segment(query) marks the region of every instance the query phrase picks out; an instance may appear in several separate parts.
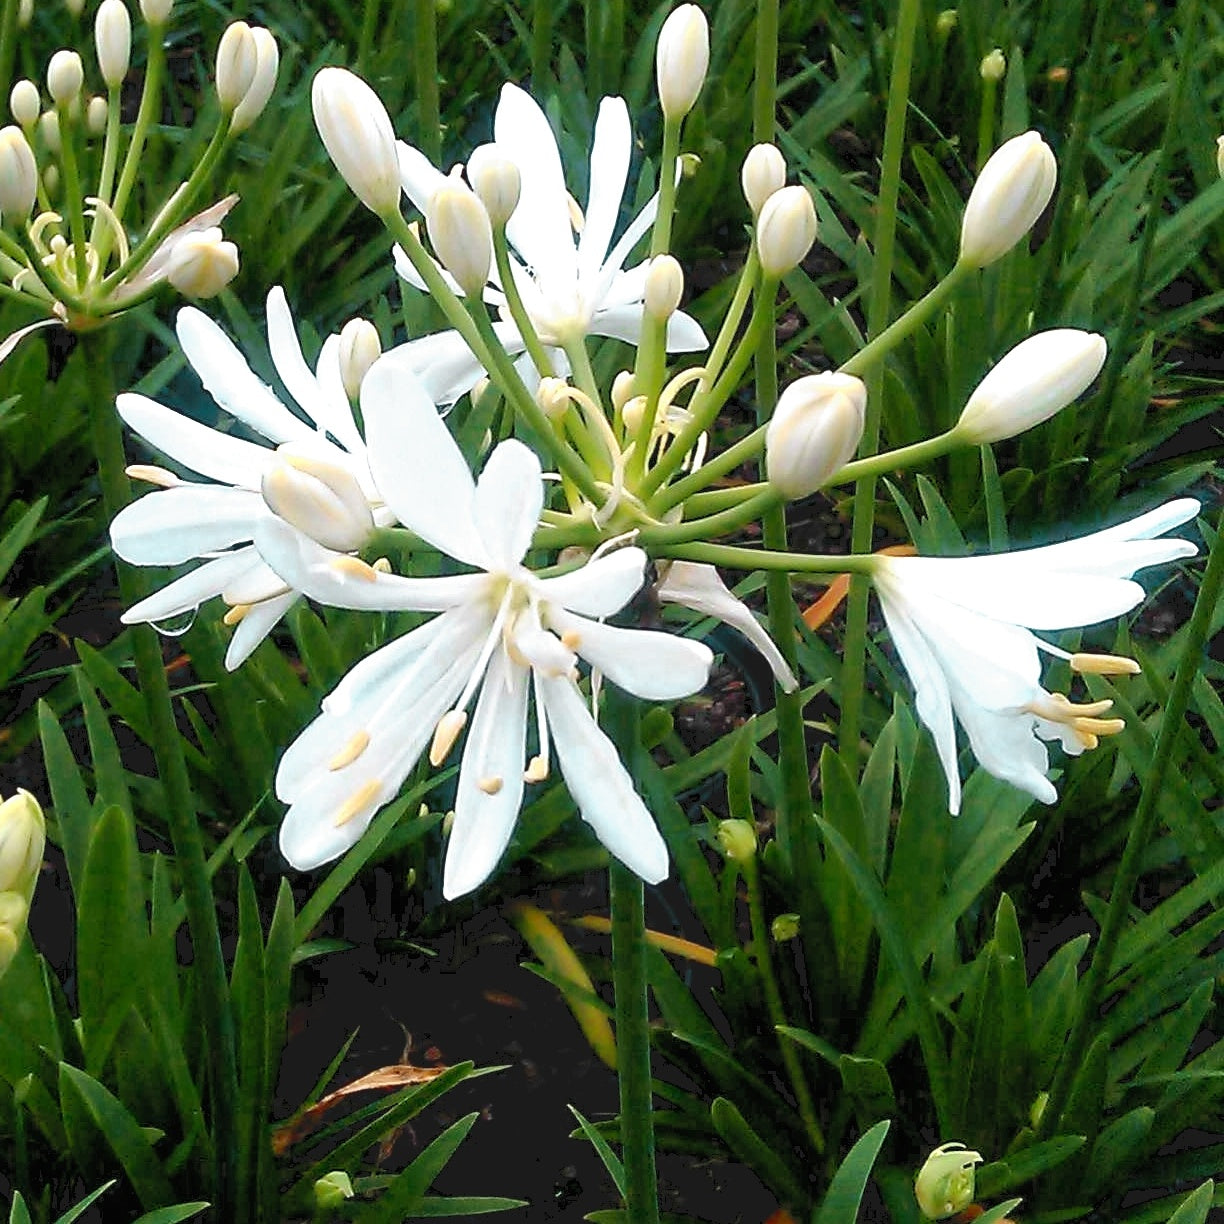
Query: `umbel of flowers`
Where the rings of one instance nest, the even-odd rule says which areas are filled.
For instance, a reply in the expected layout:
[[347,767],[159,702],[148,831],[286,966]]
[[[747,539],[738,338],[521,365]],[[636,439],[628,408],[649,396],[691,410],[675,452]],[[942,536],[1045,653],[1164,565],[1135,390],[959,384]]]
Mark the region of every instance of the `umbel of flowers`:
[[85,63],[77,50],[61,49],[50,58],[43,86],[30,79],[17,80],[8,100],[14,124],[0,130],[0,275],[13,296],[25,299],[45,316],[0,343],[1,361],[28,332],[58,323],[85,332],[154,295],[164,282],[187,297],[206,299],[218,294],[239,271],[238,247],[223,238],[221,224],[238,199],[232,195],[194,212],[228,143],[258,119],[274,89],[279,62],[277,43],[268,30],[237,21],[227,28],[218,47],[214,77],[219,109],[218,125],[200,161],[144,224],[133,227],[128,217],[147,143],[160,115],[165,63],[163,40],[172,4],[140,0],[148,42],[148,56],[137,119],[125,139],[120,120],[121,95],[130,64],[132,22],[125,0],[102,0],[93,23],[99,93],[88,97]]
[[[1050,803],[1046,740],[1078,754],[1121,727],[1104,702],[1078,702],[1042,686],[1040,653],[1067,659],[1075,673],[1132,673],[1132,660],[1069,652],[1039,636],[1124,614],[1143,597],[1134,572],[1193,554],[1193,544],[1161,536],[1194,515],[1198,504],[1185,498],[1083,539],[1014,553],[960,559],[790,555],[717,542],[785,501],[967,446],[995,443],[1050,418],[1088,389],[1106,358],[1102,337],[1072,328],[1032,335],[986,373],[952,430],[902,450],[855,458],[863,430],[866,371],[944,301],[949,288],[1005,254],[1027,234],[1055,190],[1055,158],[1035,132],[1007,141],[984,166],[965,209],[959,260],[946,281],[838,370],[792,381],[768,421],[724,452],[709,454],[709,432],[773,320],[777,287],[818,238],[814,200],[771,144],[753,148],[742,171],[754,238],[729,308],[712,341],[682,309],[684,272],[667,250],[676,202],[682,123],[698,96],[709,56],[705,17],[685,4],[664,24],[657,52],[664,130],[657,191],[623,230],[618,223],[632,155],[632,120],[622,99],[602,99],[592,136],[585,206],[575,203],[552,129],[536,100],[512,83],[501,90],[491,141],[448,174],[401,140],[373,89],[343,68],[323,68],[312,85],[315,122],[334,163],[360,200],[385,223],[399,275],[434,298],[451,327],[380,352],[366,323],[327,338],[314,371],[306,365],[283,293],[268,295],[268,337],[274,364],[300,415],[257,379],[227,337],[195,308],[180,312],[177,333],[190,362],[218,405],[265,441],[231,438],[139,395],[120,396],[119,413],[154,448],[210,482],[188,481],[158,466],[131,470],[160,487],[118,515],[111,530],[116,550],[133,564],[199,564],[126,612],[127,621],[164,621],[220,596],[235,631],[226,665],[237,667],[299,597],[340,608],[432,614],[353,667],[280,761],[275,792],[288,806],[280,846],[294,867],[312,869],[351,848],[423,756],[435,767],[462,754],[442,891],[451,898],[475,889],[496,868],[527,790],[560,771],[581,815],[612,854],[648,882],[667,875],[667,849],[598,715],[607,684],[648,702],[679,699],[704,685],[712,659],[707,647],[672,633],[611,624],[649,579],[660,598],[734,624],[766,655],[784,690],[797,680],[752,613],[730,593],[715,567],[869,574],[948,779],[950,809],[958,809],[957,720],[982,767]],[[465,457],[443,413],[489,380],[514,413],[516,436]],[[613,337],[634,346],[634,363],[601,388],[590,364],[590,337]],[[399,572],[391,558],[435,551],[442,577]],[[714,486],[727,471],[755,460],[763,479],[731,490]],[[669,354],[699,355],[669,373]]]

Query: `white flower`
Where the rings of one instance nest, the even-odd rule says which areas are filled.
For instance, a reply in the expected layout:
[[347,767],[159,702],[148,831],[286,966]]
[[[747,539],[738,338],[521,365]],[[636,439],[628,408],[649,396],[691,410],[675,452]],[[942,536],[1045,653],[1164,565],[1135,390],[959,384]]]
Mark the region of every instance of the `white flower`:
[[[650,200],[613,246],[612,240],[627,180],[633,139],[627,106],[621,98],[604,98],[600,105],[590,157],[588,201],[582,215],[567,190],[558,145],[544,112],[526,92],[509,83],[502,90],[494,121],[496,151],[518,167],[521,183],[518,203],[506,226],[507,239],[522,261],[511,259],[516,283],[526,311],[559,372],[569,370],[558,345],[589,334],[619,338],[635,345],[641,337],[649,259],[627,270],[623,267],[632,249],[649,230],[657,211],[657,195]],[[437,403],[452,403],[479,381],[484,372],[458,333],[444,332],[407,343],[401,350]],[[398,143],[403,190],[422,213],[446,179],[417,149]],[[679,310],[667,321],[668,352],[696,351],[708,342],[697,321]],[[507,318],[494,326],[510,353],[520,353],[525,346],[516,326]],[[395,251],[398,274],[421,289],[424,283],[400,248]],[[506,299],[497,280],[483,295],[492,305],[503,307]]]
[[338,335],[327,338],[313,374],[303,357],[282,289],[270,291],[267,306],[270,351],[279,377],[310,421],[294,415],[251,370],[239,350],[207,316],[192,307],[179,311],[176,331],[188,360],[218,406],[274,445],[261,445],[207,426],[143,396],[129,393],[118,396],[117,407],[125,422],[155,448],[212,483],[186,482],[161,468],[135,467],[131,473],[163,486],[123,509],[111,525],[112,545],[119,556],[136,565],[174,565],[197,559],[205,562],[124,612],[124,623],[161,622],[194,612],[202,602],[220,595],[231,608],[225,620],[238,625],[225,657],[231,671],[244,661],[299,596],[262,559],[252,542],[257,523],[280,514],[291,524],[290,531],[306,530],[332,550],[355,549],[374,524],[390,521],[377,498],[366,455],[341,378]]
[[974,755],[987,772],[1026,791],[1045,804],[1055,802],[1058,793],[1045,775],[1049,760],[1042,740],[1058,739],[1073,756],[1096,746],[1097,736],[1121,730],[1121,720],[1101,718],[1111,703],[1072,704],[1063,694],[1050,694],[1040,683],[1039,650],[1071,660],[1073,669],[1085,672],[1137,672],[1134,662],[1105,656],[1071,656],[1028,632],[1085,626],[1123,614],[1143,600],[1143,587],[1129,579],[1137,570],[1192,555],[1198,550],[1188,540],[1155,538],[1197,514],[1199,502],[1180,498],[1137,518],[1083,538],[1029,550],[970,558],[877,557],[873,578],[894,643],[915,688],[918,714],[931,732],[948,781],[950,812],[959,811],[960,793],[953,714],[967,731]]
[[[362,383],[361,403],[375,479],[399,521],[440,551],[480,572],[437,578],[410,578],[372,571],[361,581],[312,541],[269,519],[257,529],[260,548],[288,583],[327,605],[384,610],[409,609],[442,613],[361,661],[324,701],[322,713],[285,752],[276,777],[276,795],[291,805],[281,830],[281,850],[296,869],[311,869],[340,855],[357,841],[378,809],[391,800],[428,744],[433,765],[442,763],[467,720],[466,708],[480,690],[463,754],[442,888],[447,899],[470,892],[490,874],[510,839],[526,781],[541,781],[549,771],[550,742],[581,814],[609,850],[649,882],[667,875],[666,847],[611,743],[598,727],[576,681],[579,656],[620,688],[652,701],[684,697],[704,685],[712,657],[706,646],[669,634],[608,626],[600,620],[620,610],[642,584],[646,555],[636,548],[622,548],[561,576],[540,578],[522,565],[544,502],[539,460],[517,440],[496,447],[477,482],[417,378],[393,357],[382,357]],[[527,758],[529,693],[535,706],[535,755]]]

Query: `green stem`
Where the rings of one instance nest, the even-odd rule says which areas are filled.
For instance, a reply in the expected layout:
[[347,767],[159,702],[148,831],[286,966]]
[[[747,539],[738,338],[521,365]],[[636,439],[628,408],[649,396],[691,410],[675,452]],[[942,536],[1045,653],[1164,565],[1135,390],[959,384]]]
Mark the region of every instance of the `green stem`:
[[[895,34],[894,53],[887,107],[868,314],[868,335],[882,344],[892,329],[886,328],[891,302],[891,282],[909,90],[916,31],[921,7],[919,0],[900,0]],[[866,664],[868,583],[852,578],[847,608],[840,700],[839,749],[853,777],[859,776],[859,732]],[[884,385],[883,370],[870,344],[842,369],[850,372],[876,361],[869,380],[865,427],[861,448],[870,454],[879,446]],[[869,475],[857,482],[853,508],[852,550],[859,554],[871,552],[874,521],[875,478]],[[928,302],[958,278],[958,266],[922,300]]]
[[851,462],[834,474],[826,483],[825,487],[833,486],[869,478],[873,479],[880,475],[927,462],[964,444],[954,429],[932,438]]
[[676,195],[676,165],[679,153],[680,120],[666,119],[664,125],[659,184],[659,198],[656,216],[652,229],[650,253],[652,257],[665,253],[669,250]]
[[117,219],[121,223],[133,186],[140,171],[145,143],[149,132],[157,119],[160,107],[161,87],[165,69],[165,53],[163,43],[164,26],[150,23],[147,27],[148,37],[148,56],[140,103],[113,203],[113,210]]
[[[652,1096],[643,883],[634,873],[614,858],[609,865],[610,902],[612,930],[612,973],[614,990],[617,1064],[623,1163],[626,1183],[625,1202],[628,1218],[635,1224],[658,1224]],[[633,777],[640,744],[638,708],[631,697],[618,698],[608,704],[615,739],[626,767]]]
[[545,75],[551,62],[553,31],[552,23],[554,0],[535,0],[533,9],[531,53],[531,70],[533,86],[538,97],[544,94]]
[[1109,905],[1087,974],[1077,998],[1078,1004],[1038,1130],[1040,1135],[1049,1135],[1061,1118],[1075,1075],[1079,1071],[1092,1026],[1098,1021],[1098,1009],[1108,983],[1117,943],[1128,920],[1131,899],[1142,870],[1142,858],[1159,819],[1158,808],[1190,698],[1193,683],[1203,664],[1204,650],[1224,587],[1224,511],[1216,521],[1216,534],[1186,634],[1186,639],[1168,697],[1163,706],[1150,771],[1145,779],[1120,862],[1110,890]]
[[19,0],[3,0],[3,6],[0,10],[0,89],[4,98],[8,99],[12,82],[16,45],[19,8]]
[[[235,1170],[235,1119],[238,1096],[233,1018],[206,856],[159,641],[151,625],[133,625],[130,630],[139,684],[148,715],[153,751],[164,793],[164,813],[176,855],[197,974],[197,996],[206,1035],[206,1056],[209,1061],[212,1138],[217,1164],[211,1196],[220,1219],[233,1219],[233,1177]],[[92,444],[96,454],[105,510],[110,520],[132,497],[126,473],[122,431],[110,382],[109,333],[102,331],[83,335],[80,342],[94,350],[84,365],[91,383],[88,398]],[[140,572],[123,565],[118,567],[121,597],[128,606],[145,595],[145,583]]]
[[512,319],[518,328],[527,350],[541,377],[551,377],[555,375],[554,368],[523,303],[510,259],[504,227],[494,231],[494,246],[495,262]]
[[375,37],[378,31],[381,5],[379,0],[365,0],[354,67],[354,71],[364,77],[368,72],[368,61],[374,45]]
[[84,290],[88,280],[88,251],[83,210],[83,197],[76,157],[75,140],[75,125],[68,106],[56,104],[56,111],[60,132],[60,159],[64,180],[64,210],[67,214],[73,244],[77,291]]
[[648,504],[651,514],[660,518],[671,508],[687,501],[689,497],[708,487],[714,480],[759,455],[764,445],[766,426],[761,425],[727,449],[710,459],[700,468],[658,492]]
[[836,555],[781,552],[768,549],[700,542],[662,546],[658,555],[702,562],[722,567],[750,571],[760,570],[765,571],[780,570],[785,572],[839,574],[847,573],[871,576],[879,559],[869,555]]
[[414,58],[419,120],[419,148],[435,166],[441,159],[441,130],[438,79],[437,30],[437,0],[416,0],[414,28]]
[[993,150],[994,140],[994,125],[998,86],[997,80],[992,77],[983,77],[978,127],[976,168],[979,173]]
[[745,879],[752,936],[753,959],[761,978],[768,1012],[778,1038],[779,1049],[801,1118],[811,1144],[817,1153],[824,1153],[825,1142],[796,1045],[777,1031],[790,1023],[784,1008],[773,965],[770,942],[770,929],[765,915],[758,862],[754,853],[741,861]]
[[[118,146],[120,134],[121,102],[119,87],[112,87],[108,90],[107,105],[107,118],[102,165],[99,177],[98,197],[104,201],[109,202],[114,183],[118,156]],[[91,237],[96,237],[100,223],[100,214],[96,214],[93,223]]]
[[768,482],[763,481],[724,488],[710,489],[696,493],[685,499],[685,512],[694,519],[705,515],[711,515],[741,505],[763,492],[769,487]]
[[[760,492],[742,503],[704,518],[699,518],[672,525],[642,528],[639,537],[642,544],[647,546],[664,545],[709,539],[726,534],[757,518],[764,518],[782,507],[783,496],[767,483]],[[785,539],[779,545],[785,548]]]

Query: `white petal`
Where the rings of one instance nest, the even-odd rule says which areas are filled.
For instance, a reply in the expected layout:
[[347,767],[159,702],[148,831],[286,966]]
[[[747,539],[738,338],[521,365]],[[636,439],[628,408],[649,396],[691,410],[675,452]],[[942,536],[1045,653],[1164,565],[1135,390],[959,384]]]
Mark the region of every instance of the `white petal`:
[[473,517],[474,485],[468,465],[418,378],[404,362],[401,349],[376,361],[361,384],[361,404],[368,442],[370,467],[382,496],[405,526],[448,555],[472,565],[483,567],[487,555]]
[[316,368],[316,379],[320,394],[316,423],[327,431],[354,456],[364,455],[365,444],[355,422],[351,405],[344,387],[340,364],[340,337],[338,333],[330,336],[323,342]]
[[555,603],[573,612],[594,617],[607,617],[619,612],[642,586],[647,558],[644,550],[627,546],[602,555],[580,568],[559,576],[535,580],[535,585],[541,598],[549,603]]
[[486,598],[490,579],[486,574],[476,574],[414,579],[358,567],[353,558],[327,550],[278,518],[270,516],[256,525],[255,544],[267,564],[291,587],[328,606],[353,609],[439,611]]
[[948,807],[951,814],[956,815],[960,810],[961,790],[957,758],[955,730],[950,690],[940,664],[922,634],[911,621],[904,604],[893,600],[884,585],[877,585],[881,606],[896,649],[915,689],[915,707],[921,720],[931,732],[949,789]]
[[678,310],[671,315],[667,323],[666,338],[667,352],[682,352],[699,351],[708,347],[709,341],[700,324],[684,312]]
[[665,578],[656,588],[660,601],[675,603],[706,615],[714,617],[735,628],[764,656],[783,690],[792,693],[798,686],[798,681],[771,638],[747,606],[734,596],[724,584],[714,566],[683,561],[673,561],[668,567]]
[[266,513],[260,496],[254,492],[222,486],[187,484],[148,493],[120,511],[110,526],[112,548],[125,561],[140,565],[173,565],[251,540],[256,519]]
[[447,176],[435,167],[422,152],[402,141],[396,141],[396,147],[402,188],[419,212],[424,216],[430,199],[439,187],[446,182]]
[[443,894],[448,901],[476,889],[491,874],[509,842],[522,799],[527,715],[528,669],[511,663],[504,650],[497,650],[490,662],[464,749],[454,811],[455,815],[445,860]]
[[219,406],[273,442],[281,442],[305,436],[312,432],[309,425],[292,414],[265,383],[252,372],[241,352],[217,325],[200,311],[190,306],[178,311],[176,331],[185,355],[206,389]]
[[[429,289],[425,280],[401,246],[396,243],[392,252],[394,266],[397,274],[409,284],[423,292],[428,293]],[[447,269],[435,259],[428,257],[436,270],[448,287],[458,296],[463,297],[467,294]]]
[[256,566],[263,565],[254,547],[248,546],[205,563],[139,602],[122,614],[121,621],[126,624],[161,621],[198,608],[200,604],[220,594],[234,578]]
[[[658,198],[657,192],[630,224],[609,254],[602,268],[591,300],[596,303],[602,303],[614,280],[621,272],[626,261],[634,248],[650,228],[657,214]],[[678,175],[681,168],[677,162]]]
[[264,474],[276,460],[275,451],[215,430],[136,393],[123,393],[116,398],[116,407],[123,420],[153,447],[198,474],[232,485],[258,491]]
[[540,677],[540,691],[544,696],[550,728],[561,770],[582,817],[591,825],[602,845],[648,883],[659,883],[668,873],[667,848],[610,740],[599,730],[580,692],[570,679]]
[[567,191],[556,139],[543,111],[527,93],[508,82],[502,89],[494,120],[494,140],[519,167],[521,179],[520,201],[507,225],[507,237],[533,271],[546,297],[574,292],[577,282],[577,259],[572,237]]
[[540,463],[534,452],[517,440],[509,439],[499,444],[491,454],[477,483],[473,506],[474,524],[486,551],[490,568],[504,573],[519,564],[529,547],[543,507],[543,487]]
[[25,337],[36,331],[49,326],[62,325],[62,321],[57,318],[48,318],[39,320],[8,335],[0,344],[0,362],[4,361],[16,348]]
[[622,98],[606,97],[600,103],[589,160],[589,188],[584,228],[578,244],[578,277],[584,284],[593,281],[607,255],[627,181],[632,145],[632,134],[628,108]]
[[222,597],[229,606],[254,605],[291,593],[292,589],[262,558],[257,556],[256,560],[227,582],[221,593]]
[[299,592],[291,591],[285,594],[255,604],[236,626],[225,655],[225,666],[228,671],[234,671],[245,661],[289,609],[300,597]]
[[[631,344],[640,342],[644,305],[639,302],[635,304],[608,307],[600,310],[593,316],[589,329],[591,334],[616,338]],[[677,311],[669,318],[666,334],[666,343],[668,352],[685,352],[702,350],[708,346],[708,341],[699,324],[683,312]]]
[[269,291],[266,301],[266,311],[269,351],[278,375],[288,392],[316,424],[320,423],[320,392],[314,375],[305,361],[293,319],[282,286],[275,286]]
[[712,651],[702,643],[664,632],[610,626],[572,614],[559,608],[550,608],[545,618],[546,626],[559,635],[572,634],[577,638],[571,648],[619,687],[647,700],[671,700],[690,695],[706,685],[713,658]]
[[1043,803],[1050,804],[1057,800],[1057,790],[1045,776],[1048,766],[1047,750],[1034,734],[1036,719],[1031,715],[1023,713],[1009,713],[986,710],[971,700],[959,700],[955,683],[952,690],[954,707],[968,734],[972,750],[980,765],[990,774],[1027,792]]

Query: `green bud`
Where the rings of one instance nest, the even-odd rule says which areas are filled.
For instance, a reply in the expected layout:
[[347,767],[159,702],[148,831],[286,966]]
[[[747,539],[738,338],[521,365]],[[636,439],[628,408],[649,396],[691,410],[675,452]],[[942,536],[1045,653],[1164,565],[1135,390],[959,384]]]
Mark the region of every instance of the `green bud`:
[[1039,1093],[1032,1103],[1029,1113],[1030,1123],[1035,1130],[1041,1125],[1049,1100],[1049,1093],[1044,1091]]
[[973,1201],[975,1185],[975,1165],[983,1160],[980,1153],[966,1149],[962,1143],[952,1142],[937,1147],[927,1159],[915,1180],[915,1197],[924,1216],[931,1220],[941,1220],[965,1210]]
[[756,855],[757,841],[755,826],[749,821],[737,819],[731,819],[720,822],[717,832],[718,841],[726,857],[734,861],[748,861]]
[[801,928],[800,916],[795,913],[785,913],[776,916],[771,924],[771,936],[777,942],[786,942],[798,936]]
[[941,11],[936,18],[936,33],[942,39],[947,39],[958,25],[958,12],[954,8]]
[[333,1211],[339,1208],[345,1200],[354,1197],[354,1189],[349,1175],[341,1170],[335,1170],[318,1179],[314,1185],[314,1195],[316,1208],[318,1212]]

